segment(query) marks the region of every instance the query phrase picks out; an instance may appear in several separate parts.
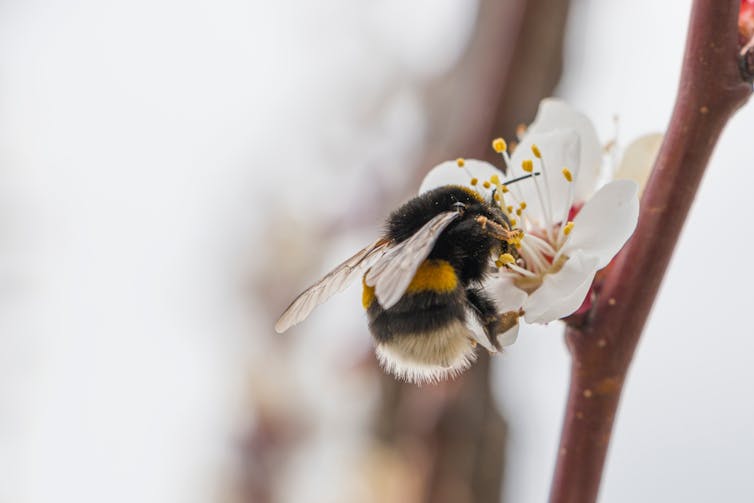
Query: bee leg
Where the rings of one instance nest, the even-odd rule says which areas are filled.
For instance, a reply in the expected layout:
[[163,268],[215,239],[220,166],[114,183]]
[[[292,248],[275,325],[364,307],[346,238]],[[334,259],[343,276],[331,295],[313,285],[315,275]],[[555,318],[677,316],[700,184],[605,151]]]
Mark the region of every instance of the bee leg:
[[475,220],[487,234],[502,241],[509,241],[514,240],[520,237],[520,231],[508,229],[497,223],[483,216],[478,216]]
[[497,319],[494,330],[495,335],[502,334],[506,332],[512,328],[518,323],[518,319],[522,313],[517,311],[510,311],[497,315]]
[[479,322],[484,328],[485,333],[491,345],[499,351],[502,349],[497,339],[497,334],[502,333],[500,330],[501,320],[497,312],[497,307],[492,299],[482,289],[476,288],[467,288],[466,293],[467,301]]

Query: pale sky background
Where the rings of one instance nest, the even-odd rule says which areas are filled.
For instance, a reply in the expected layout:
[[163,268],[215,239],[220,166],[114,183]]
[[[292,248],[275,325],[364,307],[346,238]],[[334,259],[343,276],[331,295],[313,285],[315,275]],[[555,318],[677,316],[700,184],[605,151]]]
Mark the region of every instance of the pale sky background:
[[[267,375],[261,362],[279,359],[262,341],[274,317],[243,294],[246,278],[261,275],[262,259],[279,251],[265,248],[265,224],[274,210],[301,214],[301,222],[332,219],[344,210],[406,190],[400,168],[417,160],[426,125],[419,89],[454,63],[469,35],[476,9],[467,0],[355,2],[346,0],[264,2],[235,0],[197,1],[4,0],[0,5],[0,502],[28,503],[110,501],[157,503],[218,501],[233,472],[234,446],[248,417],[249,375]],[[747,207],[754,184],[753,104],[735,116],[720,141],[632,367],[615,430],[601,495],[602,502],[669,501],[751,501],[754,494],[754,403],[749,397],[754,375],[754,326],[749,318],[754,270],[748,264],[752,241]],[[566,73],[556,93],[592,117],[604,142],[613,137],[613,115],[620,116],[620,142],[666,127],[675,93],[690,2],[574,0],[566,45]],[[319,426],[316,438],[289,473],[298,482],[283,501],[341,501],[333,488],[338,466],[352,458],[375,391],[362,382],[340,383],[330,370],[345,348],[368,346],[369,340],[354,341],[350,329],[364,323],[351,290],[313,317],[307,338],[294,339],[290,383],[271,373],[268,382],[277,400],[304,398]],[[509,502],[545,502],[556,452],[566,390],[568,360],[558,324],[523,329],[517,344],[495,364],[496,393],[510,425],[505,495]],[[333,264],[377,231],[380,221],[316,251]],[[387,165],[373,181],[383,192],[355,192],[365,174]]]

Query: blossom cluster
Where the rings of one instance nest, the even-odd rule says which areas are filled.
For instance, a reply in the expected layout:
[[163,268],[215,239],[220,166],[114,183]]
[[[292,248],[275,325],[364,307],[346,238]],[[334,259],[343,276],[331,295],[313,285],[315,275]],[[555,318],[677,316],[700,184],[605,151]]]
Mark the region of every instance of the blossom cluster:
[[[496,271],[485,285],[493,295],[500,311],[514,313],[529,323],[546,323],[566,317],[578,310],[589,294],[596,272],[605,267],[633,233],[639,214],[639,180],[612,179],[615,174],[623,178],[643,178],[648,172],[658,140],[652,136],[642,138],[626,150],[626,162],[612,174],[603,162],[605,155],[594,127],[587,117],[561,100],[549,98],[542,101],[535,120],[523,133],[517,146],[510,154],[503,139],[493,140],[493,148],[501,155],[506,172],[489,163],[470,159],[444,162],[431,170],[421,184],[420,193],[445,185],[462,185],[476,191],[485,199],[497,202],[514,228],[521,230],[521,238],[514,243],[511,251],[495,259]],[[498,337],[501,345],[512,344],[518,336],[518,323]],[[507,185],[505,181],[528,175],[533,175],[518,183]]]

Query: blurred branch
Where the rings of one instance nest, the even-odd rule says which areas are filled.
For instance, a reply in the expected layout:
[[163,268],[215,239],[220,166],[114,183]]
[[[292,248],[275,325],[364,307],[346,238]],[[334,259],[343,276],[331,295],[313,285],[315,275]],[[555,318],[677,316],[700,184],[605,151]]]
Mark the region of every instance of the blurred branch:
[[[430,167],[438,162],[458,156],[484,158],[492,154],[490,139],[501,135],[512,136],[519,122],[527,122],[535,115],[539,100],[551,93],[560,76],[563,38],[569,1],[483,0],[480,4],[476,30],[467,51],[455,70],[428,90],[427,106],[431,130],[423,162],[416,172],[417,185]],[[397,382],[390,376],[383,376],[383,405],[378,421],[378,437],[394,448],[407,451],[420,447],[426,450],[429,464],[424,471],[423,502],[499,502],[502,483],[505,441],[505,423],[494,403],[490,382],[490,357],[480,354],[480,360],[456,381],[422,388]]]
[[643,196],[638,226],[632,238],[616,258],[597,287],[599,294],[596,304],[586,318],[572,319],[566,332],[566,339],[573,358],[569,395],[550,501],[558,503],[588,503],[596,500],[606,453],[623,384],[638,341],[710,157],[721,131],[734,112],[748,100],[753,88],[741,75],[742,60],[751,54],[741,56],[737,26],[740,0],[695,0],[693,4],[677,100],[666,136]]

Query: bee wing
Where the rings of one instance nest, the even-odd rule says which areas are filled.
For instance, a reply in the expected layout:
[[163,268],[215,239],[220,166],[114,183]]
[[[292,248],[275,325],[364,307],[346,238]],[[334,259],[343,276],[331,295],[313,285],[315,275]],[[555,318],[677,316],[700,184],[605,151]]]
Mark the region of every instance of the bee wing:
[[364,248],[338,266],[316,283],[300,294],[290,305],[281,316],[275,326],[276,332],[281,333],[302,321],[311,313],[313,309],[344,289],[376,260],[384,254],[391,242],[383,238]]
[[379,303],[385,310],[396,304],[406,291],[418,268],[430,253],[441,233],[448,225],[461,214],[457,211],[450,211],[439,214],[428,222],[412,236],[406,240],[391,246],[386,253],[379,258],[366,275],[366,284],[375,287],[375,293]]

